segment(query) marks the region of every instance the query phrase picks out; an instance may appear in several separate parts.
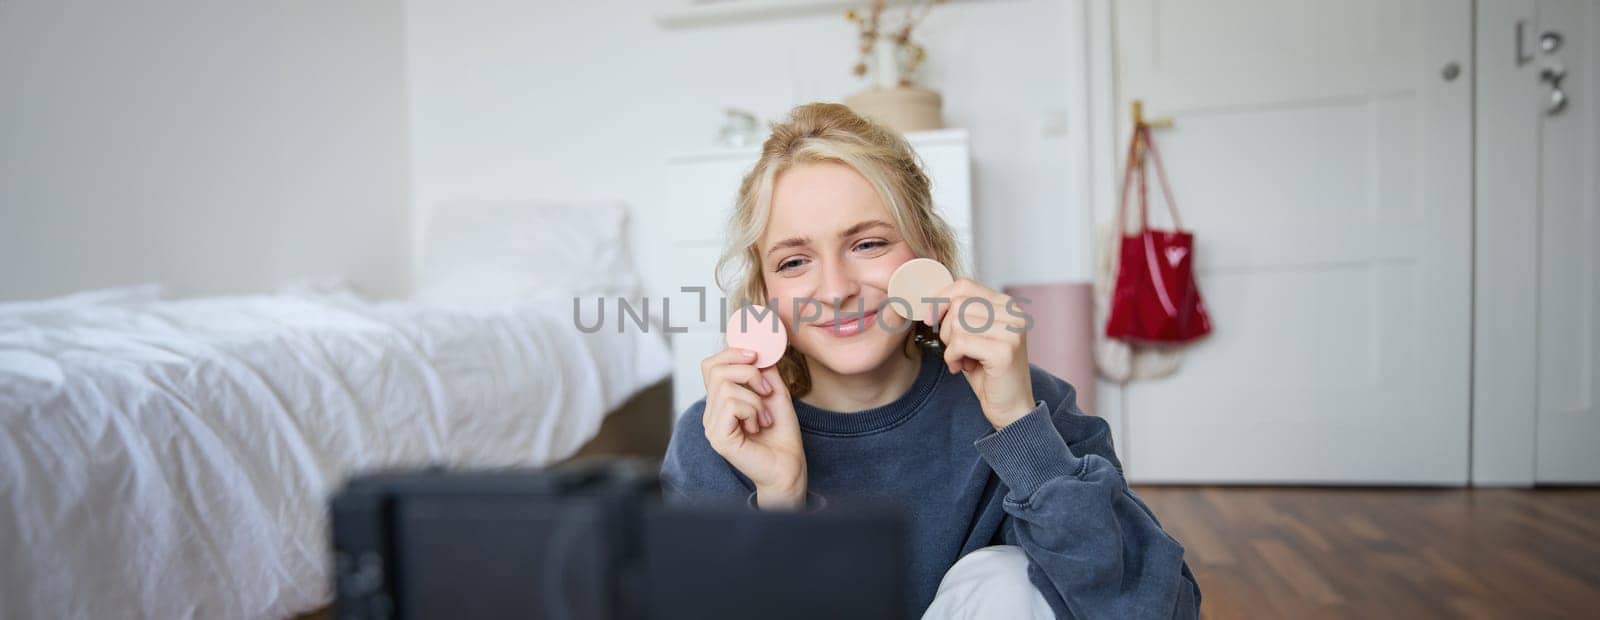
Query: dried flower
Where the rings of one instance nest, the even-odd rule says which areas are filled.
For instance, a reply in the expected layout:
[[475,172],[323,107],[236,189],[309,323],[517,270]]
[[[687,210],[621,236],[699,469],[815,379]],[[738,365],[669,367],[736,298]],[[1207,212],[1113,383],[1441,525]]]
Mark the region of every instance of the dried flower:
[[[926,59],[926,51],[911,40],[913,30],[928,14],[933,6],[944,0],[911,0],[905,10],[903,23],[890,37],[896,49],[894,55],[900,86],[912,85],[911,78]],[[868,63],[880,37],[879,22],[887,6],[887,0],[870,0],[865,17],[854,8],[847,10],[846,16],[848,20],[860,24],[859,60],[852,68],[852,73],[858,77],[867,75]]]

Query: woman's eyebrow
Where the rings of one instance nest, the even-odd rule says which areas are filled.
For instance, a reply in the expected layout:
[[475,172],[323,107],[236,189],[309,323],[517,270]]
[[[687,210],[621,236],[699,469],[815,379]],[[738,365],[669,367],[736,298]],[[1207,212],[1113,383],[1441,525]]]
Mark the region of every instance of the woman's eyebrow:
[[[889,223],[879,220],[868,220],[856,224],[839,233],[839,238],[845,238],[879,227],[892,227]],[[781,249],[792,247],[802,247],[810,243],[809,237],[792,237],[777,242],[769,249],[768,256]]]

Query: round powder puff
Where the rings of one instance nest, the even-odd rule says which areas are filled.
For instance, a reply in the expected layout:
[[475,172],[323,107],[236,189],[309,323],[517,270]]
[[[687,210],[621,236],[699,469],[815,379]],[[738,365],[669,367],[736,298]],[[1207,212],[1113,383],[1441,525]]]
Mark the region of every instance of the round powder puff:
[[776,364],[787,349],[787,334],[780,322],[776,313],[761,306],[752,305],[740,309],[729,317],[727,326],[726,337],[729,347],[744,349],[754,351],[757,355],[754,365],[759,368],[766,368]]
[[[936,296],[939,291],[953,282],[953,277],[949,270],[940,262],[926,258],[917,258],[906,262],[896,269],[890,278],[888,292],[890,298],[904,301],[887,304],[898,314],[913,321],[921,321],[931,316],[933,303],[920,301],[924,298]],[[910,305],[911,316],[905,316],[907,303]]]

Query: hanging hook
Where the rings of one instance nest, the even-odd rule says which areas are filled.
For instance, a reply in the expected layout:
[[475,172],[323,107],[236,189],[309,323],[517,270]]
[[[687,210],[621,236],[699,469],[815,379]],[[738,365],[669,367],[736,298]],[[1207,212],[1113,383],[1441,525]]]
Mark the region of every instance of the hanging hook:
[[1144,117],[1143,104],[1142,99],[1132,99],[1131,104],[1131,114],[1134,131],[1134,150],[1137,159],[1142,160],[1145,148],[1140,128],[1169,128],[1173,126],[1173,120],[1169,117],[1149,119]]
[[1131,103],[1131,114],[1133,122],[1135,128],[1142,126],[1153,128],[1169,128],[1173,126],[1173,121],[1170,117],[1166,117],[1151,119],[1145,119],[1143,112],[1143,102],[1139,99],[1134,99]]

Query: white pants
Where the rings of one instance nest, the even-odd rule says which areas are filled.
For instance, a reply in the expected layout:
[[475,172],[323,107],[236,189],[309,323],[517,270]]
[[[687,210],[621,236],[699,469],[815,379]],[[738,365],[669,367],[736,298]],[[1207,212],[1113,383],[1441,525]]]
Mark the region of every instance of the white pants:
[[1027,573],[1028,559],[1020,546],[998,545],[978,549],[962,558],[946,572],[938,588],[935,598],[923,616],[924,620],[937,619],[1031,618],[1045,620],[1054,618],[1054,614],[1043,597],[1029,580]]

